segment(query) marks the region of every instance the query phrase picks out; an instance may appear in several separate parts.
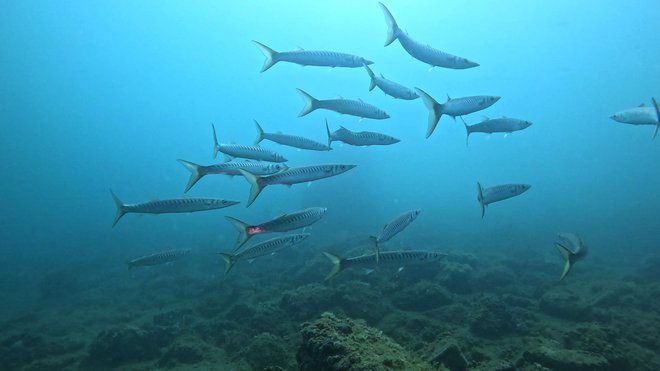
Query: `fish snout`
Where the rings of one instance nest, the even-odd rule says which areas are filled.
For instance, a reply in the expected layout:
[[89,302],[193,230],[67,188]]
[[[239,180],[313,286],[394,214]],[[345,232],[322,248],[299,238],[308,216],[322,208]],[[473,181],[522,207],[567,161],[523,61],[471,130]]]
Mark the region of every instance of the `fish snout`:
[[366,65],[372,65],[374,62],[370,60],[366,59],[363,59],[363,64]]

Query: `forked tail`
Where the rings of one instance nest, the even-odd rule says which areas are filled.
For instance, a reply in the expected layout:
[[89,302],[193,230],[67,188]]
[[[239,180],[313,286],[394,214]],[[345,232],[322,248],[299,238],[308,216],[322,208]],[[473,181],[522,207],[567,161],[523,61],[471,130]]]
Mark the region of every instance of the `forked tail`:
[[369,91],[371,91],[375,88],[376,84],[376,77],[372,70],[365,64],[364,63],[364,67],[368,73],[370,77],[370,80]]
[[481,208],[481,218],[483,219],[485,212],[486,205],[484,204],[483,193],[483,188],[479,182],[477,182],[478,198]]
[[255,120],[254,121],[256,126],[257,132],[257,136],[254,142],[255,145],[258,145],[264,138],[264,132],[262,128],[259,123]]
[[564,268],[561,275],[559,281],[563,280],[570,270],[572,266],[572,261],[571,257],[572,253],[568,248],[559,243],[555,243],[556,248],[557,248],[565,262]]
[[264,187],[260,177],[256,175],[242,169],[237,169],[245,178],[251,186],[250,192],[246,206],[248,207],[255,201],[257,197],[263,189]]
[[278,62],[277,58],[278,54],[277,52],[261,43],[253,40],[253,41],[259,48],[266,58],[260,72],[264,72],[274,65],[274,64]]
[[185,160],[180,159],[176,160],[181,163],[184,167],[190,171],[191,173],[189,180],[185,188],[184,193],[188,192],[204,175],[206,175],[203,171],[203,166]]
[[214,160],[216,158],[220,147],[217,139],[216,130],[214,126],[214,124],[211,124],[212,127],[214,147],[213,152],[213,156]]
[[309,94],[301,89],[297,89],[297,90],[301,95],[305,101],[305,105],[299,114],[298,117],[300,117],[304,116],[317,109],[317,106],[318,100],[313,97]]
[[125,206],[112,190],[110,190],[112,196],[116,206],[116,212],[112,227],[114,227],[122,216],[127,212]]
[[345,268],[345,261],[346,260],[341,257],[327,252],[323,252],[324,255],[330,260],[333,265],[330,272],[328,274],[325,278],[325,280],[328,280],[336,275],[340,272]]
[[222,258],[225,262],[225,274],[226,274],[231,270],[234,265],[236,261],[236,255],[224,253],[218,253]]
[[247,230],[249,226],[248,224],[238,219],[229,216],[225,216],[226,219],[238,230],[239,234],[236,245],[233,251],[236,251],[252,237],[250,233],[249,235]]
[[425,92],[419,88],[415,88],[425,105],[429,111],[427,131],[426,138],[430,137],[435,129],[443,113],[441,113],[443,105],[439,104],[435,99]]
[[379,4],[384,14],[386,23],[388,27],[386,40],[384,46],[390,45],[398,36],[399,28],[394,18],[391,13],[388,9],[384,4],[379,2]]
[[657,119],[655,131],[654,132],[653,139],[655,139],[660,128],[660,107],[656,101],[655,98],[652,98],[652,103],[653,103],[656,115],[656,121]]

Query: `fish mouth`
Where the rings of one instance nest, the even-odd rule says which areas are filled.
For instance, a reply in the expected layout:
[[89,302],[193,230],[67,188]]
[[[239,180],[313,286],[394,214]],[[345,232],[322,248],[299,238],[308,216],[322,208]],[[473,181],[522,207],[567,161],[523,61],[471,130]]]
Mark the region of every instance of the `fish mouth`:
[[231,206],[236,205],[240,203],[239,201],[228,200],[224,200],[226,201],[224,202],[225,206]]
[[374,62],[370,60],[365,59],[363,62],[365,65],[372,65]]

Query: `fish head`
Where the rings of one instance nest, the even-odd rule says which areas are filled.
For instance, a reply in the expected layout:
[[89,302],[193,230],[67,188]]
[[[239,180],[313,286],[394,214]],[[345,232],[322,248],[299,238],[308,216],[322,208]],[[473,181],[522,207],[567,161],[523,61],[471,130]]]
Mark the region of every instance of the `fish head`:
[[416,209],[411,212],[411,217],[413,220],[421,213],[421,209]]
[[275,157],[278,163],[279,162],[284,162],[288,161],[285,157],[279,154],[278,153]]
[[523,193],[530,189],[531,187],[531,185],[525,184],[519,184],[518,186],[519,194]]
[[609,117],[609,118],[615,121],[625,123],[626,121],[626,120],[624,112],[617,112],[613,114]]
[[298,243],[304,240],[311,235],[309,234],[311,233],[301,233],[294,236],[293,241],[294,243]]
[[287,165],[286,165],[282,163],[273,163],[275,164],[270,164],[266,165],[269,169],[270,170],[274,170],[272,171],[279,172],[285,170],[288,168]]
[[356,57],[356,62],[361,65],[372,65],[374,62],[370,60],[360,57]]
[[238,204],[241,202],[230,200],[226,200],[222,199],[224,200],[219,200],[219,203],[224,207],[226,207]]
[[377,109],[375,113],[377,114],[377,116],[387,119],[388,118],[390,118],[390,116],[384,111],[380,109]]
[[502,97],[496,96],[489,96],[486,98],[486,102],[490,105],[491,105],[497,102]]
[[333,165],[331,171],[335,174],[339,174],[347,171],[357,166],[358,165],[342,164],[336,164],[338,165]]
[[519,123],[519,129],[522,129],[520,130],[527,128],[533,124],[532,122],[524,120],[521,120]]

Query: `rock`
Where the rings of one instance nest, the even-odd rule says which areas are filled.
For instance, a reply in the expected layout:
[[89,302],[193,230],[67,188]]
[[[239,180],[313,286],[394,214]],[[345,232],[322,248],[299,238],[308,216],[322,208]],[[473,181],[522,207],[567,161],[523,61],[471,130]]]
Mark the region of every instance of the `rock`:
[[364,321],[338,317],[331,313],[324,313],[321,318],[311,323],[304,324],[301,332],[302,336],[302,343],[297,354],[298,370],[303,371],[336,370],[348,371],[387,370],[433,370],[432,366],[420,360],[378,330],[368,327]]
[[161,348],[168,346],[173,340],[174,336],[167,331],[159,328],[145,329],[130,327],[124,328],[116,328],[107,330],[100,332],[88,348],[88,356],[81,362],[81,367],[88,369],[111,368],[131,362],[137,362],[149,360],[159,357],[161,352]]
[[555,371],[603,371],[613,370],[606,358],[601,355],[579,350],[574,350],[562,349],[552,345],[551,343],[542,344],[524,352],[522,360],[530,364],[536,363]]
[[438,277],[443,286],[453,293],[463,294],[471,292],[473,288],[472,280],[474,269],[471,265],[447,259],[442,270]]
[[415,311],[423,311],[431,309],[435,309],[450,303],[452,299],[450,293],[438,284],[430,281],[425,280],[416,283],[396,293],[392,297],[392,303],[401,309]]
[[[351,281],[337,286],[336,306],[344,312],[348,316],[352,318],[358,318],[363,319],[369,323],[375,323],[380,320],[392,310],[386,305],[382,304],[383,294],[373,286],[367,283],[358,281]],[[377,306],[373,303],[379,303]]]
[[467,370],[468,366],[468,362],[458,346],[458,345],[452,343],[445,346],[431,359],[431,363],[435,365],[442,364],[451,371],[463,371]]
[[289,356],[290,352],[283,346],[283,339],[272,334],[265,332],[254,337],[242,350],[238,352],[238,357],[246,360],[254,370],[275,369],[279,368],[284,369],[293,369],[293,359]]
[[541,298],[539,304],[540,309],[547,314],[565,319],[576,321],[587,321],[593,318],[592,308],[575,294],[564,290],[556,290],[545,293]]
[[189,345],[179,345],[177,344],[170,348],[162,357],[158,363],[158,367],[172,368],[178,365],[194,364],[203,361],[204,358],[201,352],[195,348]]
[[26,333],[11,336],[5,339],[0,342],[0,364],[3,368],[12,369],[18,369],[29,364],[36,359],[41,358],[41,349],[44,345],[44,340],[41,336],[37,336]]
[[513,316],[506,304],[500,300],[493,297],[485,297],[481,302],[481,306],[476,317],[474,317],[470,323],[470,330],[475,334],[487,338],[496,338],[514,332],[518,326]]
[[192,310],[173,310],[167,312],[161,313],[153,316],[153,321],[154,325],[166,327],[178,327],[184,324],[187,316],[192,314]]
[[334,304],[335,291],[328,287],[317,283],[313,283],[296,288],[293,290],[288,290],[283,293],[280,302],[280,307],[284,310],[293,318],[297,320],[307,320],[320,315],[322,313],[332,308]]

